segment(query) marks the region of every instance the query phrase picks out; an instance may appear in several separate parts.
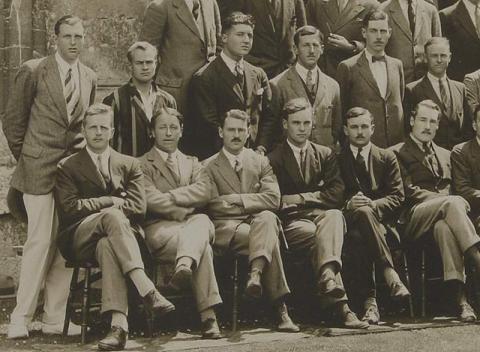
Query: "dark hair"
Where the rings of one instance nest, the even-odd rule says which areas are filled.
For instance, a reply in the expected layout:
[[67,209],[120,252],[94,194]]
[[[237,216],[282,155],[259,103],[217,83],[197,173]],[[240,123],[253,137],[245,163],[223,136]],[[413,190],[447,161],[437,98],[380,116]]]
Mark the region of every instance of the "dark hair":
[[295,33],[293,38],[294,42],[294,44],[298,47],[300,41],[300,37],[310,35],[317,35],[321,44],[323,43],[323,35],[320,30],[319,30],[315,27],[310,25],[306,25],[297,29]]
[[226,112],[221,121],[221,127],[224,127],[225,121],[228,118],[232,118],[241,120],[247,122],[247,125],[250,125],[250,117],[245,111],[237,109],[233,109]]
[[89,106],[85,113],[82,123],[83,127],[87,126],[86,125],[87,118],[93,116],[104,114],[108,114],[111,118],[111,125],[113,128],[114,122],[114,113],[112,107],[108,105],[101,103],[96,103],[90,106]]
[[145,51],[150,50],[154,51],[155,55],[154,53],[155,58],[157,58],[158,52],[157,48],[148,42],[144,41],[139,41],[134,43],[128,48],[127,53],[127,58],[130,63],[132,63],[133,57],[133,53],[136,49],[140,49]]
[[55,23],[54,27],[54,31],[55,35],[59,35],[61,25],[64,24],[73,25],[79,22],[82,23],[82,27],[83,25],[82,20],[78,17],[70,14],[62,17]]
[[444,37],[430,37],[424,45],[424,51],[426,54],[428,47],[429,47],[435,44],[446,44],[450,51],[450,43],[448,39]]
[[255,23],[253,16],[249,14],[243,14],[245,13],[238,11],[237,11],[230,13],[222,22],[222,34],[226,33],[229,29],[230,30],[234,25],[243,24],[250,26],[253,30]]
[[369,24],[370,21],[384,20],[388,20],[389,19],[388,14],[381,10],[372,10],[364,17],[363,22],[362,24],[363,28],[367,28]]
[[441,111],[440,107],[433,101],[428,99],[426,100],[420,101],[415,107],[413,111],[411,116],[415,119],[417,116],[419,110],[422,106],[438,112],[439,115]]
[[361,116],[369,116],[373,126],[374,124],[374,118],[370,111],[367,109],[360,107],[353,107],[348,110],[345,116],[344,123],[346,126],[348,120],[354,118]]
[[294,98],[288,101],[284,106],[281,113],[282,117],[282,119],[287,120],[290,115],[300,111],[306,110],[312,107],[310,103],[307,99],[303,97],[298,97],[300,98]]
[[180,125],[181,127],[183,124],[183,116],[178,110],[164,106],[161,106],[160,108],[154,109],[150,123],[150,126],[151,130],[155,130],[156,121],[162,117],[163,115],[167,115],[174,116],[177,118]]

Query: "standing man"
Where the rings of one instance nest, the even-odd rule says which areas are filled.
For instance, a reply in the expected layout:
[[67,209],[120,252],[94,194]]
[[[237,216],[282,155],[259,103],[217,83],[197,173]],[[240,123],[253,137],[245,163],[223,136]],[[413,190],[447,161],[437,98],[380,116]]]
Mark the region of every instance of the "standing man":
[[303,0],[238,0],[238,10],[252,15],[255,20],[254,36],[255,38],[251,51],[246,57],[247,61],[252,64],[263,69],[269,78],[273,78],[285,70],[295,61],[295,53],[293,47],[293,36],[297,28],[306,25],[306,16]]
[[272,101],[259,128],[258,145],[271,151],[276,145],[284,142],[281,113],[284,105],[293,98],[303,97],[310,103],[314,115],[310,139],[315,143],[332,147],[336,145],[340,138],[342,122],[341,113],[340,91],[338,83],[333,79],[322,72],[316,64],[323,52],[323,44],[320,31],[312,26],[305,26],[298,29],[293,37],[294,43],[294,51],[297,57],[297,63],[270,81],[272,92]]
[[392,33],[385,50],[387,54],[402,61],[406,84],[421,78],[427,72],[424,63],[424,45],[427,40],[432,37],[439,37],[442,35],[438,11],[435,6],[424,0],[389,0],[381,4],[381,9],[387,13],[389,17],[389,22],[392,29]]
[[378,8],[379,4],[376,0],[309,0],[306,6],[307,18],[308,24],[317,28],[322,32],[325,44],[325,53],[322,57],[320,63],[321,69],[328,75],[337,79],[337,68],[339,63],[361,52],[365,47],[365,41],[361,34],[362,24],[365,17],[373,10]]
[[145,192],[140,164],[136,159],[120,154],[109,147],[110,140],[113,136],[113,111],[109,106],[102,104],[94,104],[87,111],[82,126],[87,145],[81,151],[59,162],[57,183],[55,187],[55,197],[58,203],[60,226],[58,245],[64,257],[69,260],[81,262],[98,262],[102,273],[102,313],[108,313],[111,318],[111,329],[107,337],[101,340],[98,345],[99,350],[123,350],[127,339],[128,330],[127,313],[128,309],[127,286],[126,277],[130,279],[144,300],[146,308],[163,315],[172,311],[176,308],[158,292],[153,283],[146,275],[139,247],[133,231],[138,231],[138,222],[143,219],[146,208]]
[[213,265],[213,254],[210,244],[215,239],[214,226],[205,214],[196,213],[194,209],[205,205],[210,197],[210,185],[208,177],[199,175],[202,168],[196,157],[187,156],[178,150],[178,142],[182,134],[182,117],[175,109],[161,108],[153,117],[151,123],[155,141],[155,146],[140,159],[145,178],[145,184],[147,204],[147,215],[144,226],[146,242],[153,256],[174,264],[175,270],[170,285],[175,288],[193,288],[202,324],[202,337],[215,339],[221,337],[213,307],[221,302]]
[[148,42],[136,42],[129,47],[127,57],[131,67],[132,76],[129,81],[104,99],[105,104],[112,106],[114,113],[114,134],[112,145],[114,149],[124,154],[137,157],[149,151],[153,144],[152,132],[149,127],[154,111],[163,107],[176,108],[176,102],[172,95],[161,89],[154,81],[155,72],[157,65],[157,49]]
[[[463,83],[450,79],[447,75],[447,68],[450,62],[451,56],[450,48],[448,39],[441,37],[433,37],[426,42],[425,47],[426,60],[428,68],[428,73],[421,79],[407,85],[406,90],[404,104],[405,117],[409,117],[413,109],[420,101],[427,100],[433,100],[441,109],[441,113],[439,117],[439,124],[435,136],[435,143],[444,148],[450,150],[457,144],[470,139],[473,135],[471,113],[466,95],[466,90]],[[409,127],[407,124],[406,129],[408,134],[410,125]]]
[[280,202],[280,193],[275,175],[266,157],[244,147],[248,134],[249,115],[240,110],[232,110],[227,112],[218,130],[224,144],[220,152],[205,161],[205,170],[211,181],[213,198],[208,205],[208,211],[214,223],[216,237],[214,247],[221,252],[233,252],[248,256],[250,270],[249,277],[245,290],[246,294],[254,298],[265,296],[274,304],[278,320],[277,330],[289,332],[299,332],[299,327],[293,323],[288,314],[285,297],[290,292],[284,273],[278,237],[282,230],[280,222],[274,212],[278,209]]
[[192,100],[193,108],[197,116],[194,145],[193,149],[201,160],[211,156],[219,151],[222,147],[222,141],[218,133],[218,129],[221,125],[221,121],[226,112],[232,109],[239,109],[247,112],[251,119],[249,147],[254,146],[257,135],[257,129],[265,105],[272,98],[267,76],[263,70],[247,62],[243,59],[250,51],[252,47],[254,24],[252,16],[237,12],[233,12],[223,21],[222,32],[223,51],[214,60],[195,74],[192,80]]
[[364,303],[364,315],[362,320],[374,324],[378,324],[380,317],[376,299],[374,263],[376,271],[382,274],[390,291],[390,298],[399,299],[409,296],[409,292],[400,279],[395,269],[391,253],[386,240],[387,232],[400,239],[395,227],[397,222],[400,208],[404,199],[404,194],[399,165],[393,152],[375,146],[370,140],[374,130],[373,117],[368,110],[361,108],[352,108],[346,113],[344,130],[348,140],[339,157],[340,170],[346,188],[345,195],[346,202],[344,213],[347,223],[348,232],[346,236],[347,251],[345,255],[350,258],[351,267],[344,268],[350,272],[355,279],[355,289]]
[[448,73],[451,78],[459,81],[463,81],[465,74],[480,69],[480,60],[477,59],[480,57],[480,0],[460,0],[452,5],[443,9],[439,12],[443,34],[450,42],[451,50],[453,54],[451,65],[449,66]]
[[283,126],[287,135],[286,140],[268,155],[280,186],[284,233],[290,250],[302,252],[309,256],[312,264],[317,293],[322,307],[332,309],[342,326],[349,328],[368,328],[368,323],[359,321],[355,314],[349,309],[341,275],[342,265],[341,256],[344,236],[346,229],[342,213],[338,208],[342,205],[344,188],[334,153],[331,149],[308,141],[312,128],[312,107],[305,98],[296,98],[287,102],[282,112]]
[[150,2],[145,11],[143,25],[138,40],[149,42],[157,48],[161,62],[157,70],[156,83],[164,90],[171,94],[177,102],[179,111],[184,114],[188,113],[188,93],[191,77],[196,71],[214,58],[217,48],[217,41],[220,35],[221,27],[220,14],[216,0],[155,0]]
[[[81,148],[84,141],[80,131],[85,109],[94,101],[96,85],[96,76],[93,71],[78,61],[84,42],[84,28],[80,19],[70,15],[59,18],[54,27],[55,39],[57,48],[56,53],[45,58],[26,61],[20,68],[11,91],[3,123],[3,129],[11,151],[18,163],[12,177],[11,187],[22,193],[28,220],[27,240],[24,246],[17,298],[17,304],[10,318],[8,338],[28,338],[27,326],[34,315],[40,290],[44,287],[44,310],[42,329],[44,333],[61,334],[72,271],[65,268],[65,262],[55,246],[58,224],[53,193],[58,162],[66,156]],[[80,327],[71,324],[71,333],[80,333]]]
[[466,98],[469,105],[471,111],[474,112],[476,108],[480,103],[480,68],[479,70],[466,74],[463,82],[465,86],[466,90]]
[[439,123],[440,109],[432,100],[425,100],[416,105],[410,121],[412,131],[404,143],[397,145],[393,148],[400,165],[406,197],[403,217],[401,219],[406,225],[404,233],[404,240],[413,242],[417,241],[427,234],[432,235],[440,250],[443,265],[444,281],[448,283],[458,316],[461,321],[470,322],[476,320],[475,314],[466,299],[464,284],[465,280],[465,263],[473,263],[477,276],[480,271],[480,254],[477,246],[480,240],[468,215],[470,208],[468,203],[463,197],[451,195],[451,189],[452,179],[450,165],[450,151],[440,147],[433,142]]
[[387,148],[404,140],[403,123],[403,112],[402,103],[404,92],[404,77],[401,60],[385,55],[385,47],[391,35],[391,29],[388,22],[388,15],[379,9],[366,15],[363,23],[362,34],[366,41],[366,49],[353,57],[340,63],[337,76],[341,92],[343,111],[343,117],[351,107],[361,107],[369,110],[374,117],[375,130],[372,136],[372,142],[382,148]]

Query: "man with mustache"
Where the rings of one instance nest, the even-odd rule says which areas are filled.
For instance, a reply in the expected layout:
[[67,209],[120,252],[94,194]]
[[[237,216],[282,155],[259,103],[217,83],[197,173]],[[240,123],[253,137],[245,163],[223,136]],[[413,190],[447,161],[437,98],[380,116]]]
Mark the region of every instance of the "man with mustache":
[[345,230],[345,221],[339,208],[342,204],[344,187],[334,153],[330,148],[308,141],[312,128],[312,107],[305,98],[294,98],[286,103],[282,111],[283,127],[288,135],[283,143],[277,146],[268,156],[279,183],[281,194],[281,211],[285,236],[291,252],[307,255],[312,267],[315,281],[315,290],[322,308],[331,310],[341,325],[350,328],[368,328],[369,323],[359,321],[355,314],[350,310],[343,285],[341,274],[342,266],[341,255]]
[[377,10],[368,14],[364,19],[362,32],[366,42],[366,47],[364,51],[340,63],[338,67],[337,77],[340,87],[343,110],[342,111],[343,117],[351,107],[361,107],[367,109],[373,115],[375,128],[371,141],[381,148],[385,148],[396,144],[404,140],[402,99],[404,94],[404,75],[401,61],[385,54],[385,48],[391,35],[391,28],[389,27],[388,16],[385,12]]
[[465,263],[473,263],[477,273],[480,273],[480,254],[477,246],[480,240],[468,215],[470,207],[467,201],[460,196],[452,195],[452,176],[450,166],[450,152],[432,142],[438,129],[441,110],[436,103],[430,100],[423,100],[416,105],[410,119],[412,130],[405,142],[392,147],[400,164],[406,198],[404,210],[400,221],[406,224],[404,232],[404,240],[414,242],[419,240],[426,235],[431,235],[439,247],[443,265],[444,280],[448,285],[455,302],[456,313],[461,321],[470,322],[476,320],[476,315],[466,299],[464,283],[465,279]]
[[223,146],[219,152],[205,161],[205,171],[211,181],[213,197],[208,204],[208,212],[215,226],[215,237],[214,249],[221,253],[237,253],[248,256],[250,271],[245,293],[254,298],[266,297],[274,304],[278,322],[277,327],[278,331],[299,332],[299,327],[293,323],[288,314],[285,297],[290,292],[284,273],[279,243],[279,234],[282,230],[280,222],[274,212],[278,209],[280,202],[280,192],[276,178],[267,158],[244,146],[248,136],[249,117],[244,111],[234,109],[226,113],[218,130]]
[[391,252],[387,243],[387,235],[400,239],[395,227],[401,205],[404,199],[404,194],[399,165],[393,152],[375,146],[370,140],[374,130],[373,117],[367,109],[356,107],[349,110],[345,118],[344,129],[348,142],[344,147],[339,156],[339,162],[341,173],[345,186],[345,198],[344,215],[347,222],[348,231],[345,241],[345,257],[349,259],[345,266],[345,272],[350,274],[354,284],[352,289],[364,303],[364,314],[362,320],[372,324],[378,324],[380,317],[376,299],[374,263],[376,271],[382,274],[390,291],[390,297],[395,300],[402,299],[409,296],[409,291],[403,284],[395,270]]
[[413,108],[419,102],[425,100],[433,100],[441,109],[441,113],[439,117],[439,125],[434,139],[435,143],[444,148],[450,150],[457,144],[469,140],[473,135],[471,111],[468,105],[467,92],[464,83],[450,79],[447,75],[447,70],[452,56],[448,39],[441,37],[432,37],[425,44],[424,49],[428,70],[427,74],[422,78],[407,85],[404,99],[405,123],[406,134],[411,129],[407,122]]

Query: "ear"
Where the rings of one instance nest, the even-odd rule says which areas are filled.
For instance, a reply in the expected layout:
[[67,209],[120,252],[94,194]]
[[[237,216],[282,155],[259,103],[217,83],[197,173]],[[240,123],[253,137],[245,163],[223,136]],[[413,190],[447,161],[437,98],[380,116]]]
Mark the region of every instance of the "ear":
[[410,118],[410,126],[413,127],[414,123],[414,118],[412,115]]
[[282,119],[282,123],[284,131],[285,130],[287,130],[288,126],[288,121],[284,119]]
[[361,28],[363,38],[366,39],[366,29],[362,27],[362,30]]
[[223,131],[221,127],[218,127],[218,131],[220,138],[224,139],[223,138]]
[[349,136],[348,129],[346,125],[343,125],[343,129],[344,135],[348,137]]
[[296,45],[294,43],[293,47],[293,51],[295,55],[295,57],[299,58],[298,57],[298,49]]

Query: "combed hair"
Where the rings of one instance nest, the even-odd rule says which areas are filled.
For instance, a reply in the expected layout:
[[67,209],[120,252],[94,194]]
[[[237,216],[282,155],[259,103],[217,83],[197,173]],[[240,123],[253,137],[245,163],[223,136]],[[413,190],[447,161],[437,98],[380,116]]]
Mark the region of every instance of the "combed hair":
[[173,108],[171,108],[164,106],[159,107],[161,108],[154,109],[150,123],[150,127],[153,131],[154,128],[155,130],[156,122],[161,117],[165,115],[175,116],[178,120],[180,126],[183,126],[183,122],[184,118],[182,114],[177,110]]
[[436,44],[445,44],[449,49],[450,51],[450,43],[448,39],[444,37],[430,37],[424,45],[424,51],[426,54],[428,47],[429,47]]
[[101,103],[96,103],[87,108],[82,123],[85,127],[87,118],[93,116],[104,114],[108,114],[111,118],[111,124],[113,128],[113,121],[114,113],[112,107],[108,105]]
[[300,111],[306,110],[311,108],[311,104],[310,103],[307,99],[303,97],[298,97],[300,98],[294,98],[288,101],[284,106],[282,110],[282,117],[284,120],[288,120],[289,115],[293,114]]
[[127,57],[130,63],[132,63],[133,57],[133,53],[136,49],[140,49],[145,51],[150,50],[152,50],[155,54],[154,53],[155,58],[157,58],[158,52],[157,48],[148,42],[144,41],[139,41],[134,43],[128,48],[127,53]]
[[367,109],[360,107],[351,107],[347,112],[345,116],[344,123],[346,126],[348,119],[349,119],[361,116],[369,116],[371,120],[372,124],[374,124],[374,118],[370,111]]
[[253,29],[255,26],[255,21],[252,15],[248,14],[244,14],[244,13],[239,11],[235,11],[231,13],[222,21],[222,32],[223,34],[229,31],[234,25],[243,24],[250,26]]
[[222,121],[221,122],[221,126],[223,127],[227,118],[231,118],[238,119],[244,121],[246,121],[248,126],[250,123],[250,117],[245,111],[237,109],[233,109],[228,111],[227,111],[223,117]]
[[294,40],[294,44],[298,47],[300,41],[300,37],[310,35],[317,35],[321,44],[323,44],[323,35],[320,30],[319,30],[315,27],[310,25],[306,25],[297,29],[294,35],[293,40]]
[[412,117],[415,119],[421,106],[428,108],[429,108],[438,112],[439,115],[441,111],[440,107],[433,101],[431,100],[423,100],[417,104],[412,112]]
[[363,27],[366,28],[368,27],[370,21],[384,20],[388,20],[389,19],[388,14],[381,10],[376,9],[378,10],[373,10],[368,13],[365,17],[362,24]]
[[79,22],[82,23],[82,27],[83,25],[82,21],[79,17],[69,14],[64,16],[63,16],[55,23],[54,27],[54,31],[55,35],[58,35],[60,32],[60,26],[63,24],[74,25]]

